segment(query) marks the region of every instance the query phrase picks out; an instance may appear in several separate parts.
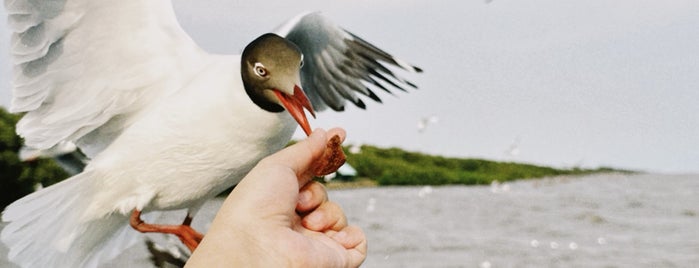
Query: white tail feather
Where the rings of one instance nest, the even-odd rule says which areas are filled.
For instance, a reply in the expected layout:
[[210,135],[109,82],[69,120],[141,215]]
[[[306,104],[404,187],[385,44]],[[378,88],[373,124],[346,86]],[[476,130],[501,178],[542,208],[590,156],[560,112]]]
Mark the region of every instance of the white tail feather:
[[141,236],[128,225],[129,216],[118,213],[113,213],[101,218],[91,219],[85,219],[83,214],[90,203],[91,183],[95,179],[90,177],[90,172],[86,171],[60,183],[33,193],[9,205],[2,214],[2,221],[9,222],[2,231],[0,238],[10,249],[8,259],[24,267],[96,267],[100,264],[112,259],[129,247],[140,241]]

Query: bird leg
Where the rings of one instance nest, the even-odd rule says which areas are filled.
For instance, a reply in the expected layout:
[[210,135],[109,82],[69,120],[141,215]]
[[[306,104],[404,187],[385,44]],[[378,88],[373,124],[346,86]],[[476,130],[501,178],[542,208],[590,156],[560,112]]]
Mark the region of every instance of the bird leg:
[[190,226],[193,219],[193,217],[188,213],[183,222],[182,225],[189,226]]
[[134,210],[130,218],[130,225],[136,230],[143,233],[153,232],[171,234],[177,235],[184,245],[188,247],[192,253],[195,250],[203,238],[203,234],[199,233],[190,226],[192,219],[188,214],[182,225],[162,225],[145,223],[140,217],[142,211]]

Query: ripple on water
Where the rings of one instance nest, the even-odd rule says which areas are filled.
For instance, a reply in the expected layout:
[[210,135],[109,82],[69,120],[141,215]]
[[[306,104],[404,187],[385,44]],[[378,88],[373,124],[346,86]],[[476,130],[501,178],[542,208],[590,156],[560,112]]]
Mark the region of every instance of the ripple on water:
[[696,223],[699,196],[696,192],[677,189],[699,189],[699,176],[674,176],[646,174],[636,175],[613,174],[573,178],[510,182],[506,188],[501,184],[483,186],[397,187],[334,191],[330,193],[330,198],[342,205],[349,217],[364,229],[369,241],[369,254],[364,267],[480,267],[488,264],[494,267],[600,267],[624,265],[630,267],[658,264],[664,267],[693,267],[699,260],[696,253],[698,237]]

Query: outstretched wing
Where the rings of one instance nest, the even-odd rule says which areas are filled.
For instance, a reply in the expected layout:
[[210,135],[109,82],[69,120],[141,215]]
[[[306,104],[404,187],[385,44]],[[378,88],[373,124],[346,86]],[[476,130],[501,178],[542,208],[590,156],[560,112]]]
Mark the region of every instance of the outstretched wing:
[[39,149],[49,148],[64,140],[77,141],[82,150],[92,156],[107,145],[148,106],[179,89],[203,66],[205,53],[199,49],[185,32],[179,27],[170,0],[4,0],[8,15],[8,24],[12,31],[11,51],[14,65],[12,112],[27,112],[17,126],[17,133],[24,137],[27,145]]
[[351,33],[339,27],[318,13],[311,13],[298,16],[279,28],[275,32],[296,44],[301,50],[304,55],[304,65],[302,69],[301,80],[305,92],[311,101],[315,109],[319,111],[329,107],[337,111],[344,110],[346,99],[361,108],[365,108],[365,104],[359,97],[357,93],[367,96],[376,101],[381,102],[379,98],[371,89],[379,88],[390,93],[390,88],[396,88],[405,91],[406,87],[417,88],[414,84],[398,76],[386,66],[386,64],[401,68],[411,72],[421,72],[421,69],[398,59]]

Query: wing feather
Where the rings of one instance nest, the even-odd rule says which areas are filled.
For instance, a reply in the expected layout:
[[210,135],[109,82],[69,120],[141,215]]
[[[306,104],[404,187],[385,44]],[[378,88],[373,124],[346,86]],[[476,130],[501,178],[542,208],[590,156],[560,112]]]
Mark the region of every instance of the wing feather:
[[328,107],[337,111],[344,110],[345,102],[350,101],[362,109],[366,106],[357,93],[364,95],[377,102],[381,102],[380,98],[372,91],[371,86],[391,93],[390,88],[396,88],[405,92],[407,87],[417,88],[412,82],[398,76],[385,65],[404,69],[411,72],[423,72],[420,68],[411,65],[393,56],[351,33],[337,26],[318,13],[309,13],[298,16],[279,28],[276,32],[296,44],[301,50],[305,57],[305,64],[302,69],[301,80],[303,88],[316,110],[322,110]]
[[[26,113],[17,126],[18,133],[24,137],[27,145],[39,149],[49,148],[64,140],[75,141],[88,155],[94,155],[107,145],[146,108],[164,97],[177,91],[204,66],[206,55],[177,24],[170,0],[123,0],[119,1],[103,0],[6,0],[5,4],[8,14],[8,26],[12,30],[11,49],[13,61],[13,99],[10,111]],[[88,140],[81,140],[87,135],[98,130],[112,135],[94,135]]]

